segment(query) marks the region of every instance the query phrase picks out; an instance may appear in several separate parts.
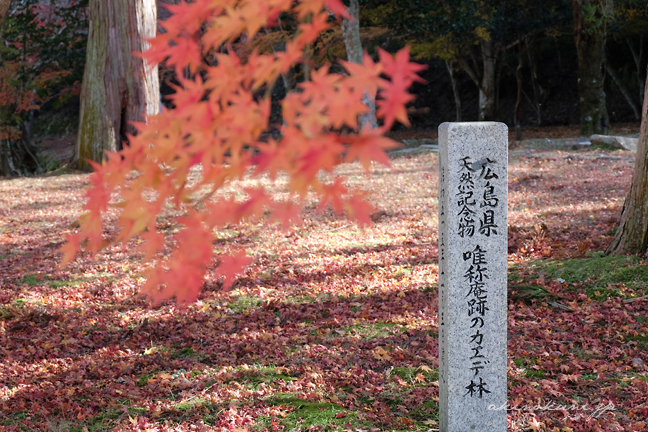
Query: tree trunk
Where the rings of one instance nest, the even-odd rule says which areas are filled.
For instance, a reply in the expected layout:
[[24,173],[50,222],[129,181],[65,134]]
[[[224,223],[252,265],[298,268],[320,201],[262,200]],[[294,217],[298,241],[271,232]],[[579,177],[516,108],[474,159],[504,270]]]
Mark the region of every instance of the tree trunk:
[[573,0],[574,26],[574,32],[578,58],[578,85],[581,131],[581,135],[590,135],[596,133],[604,133],[609,124],[604,87],[604,73],[606,28],[608,20],[612,10],[612,0]]
[[537,125],[540,126],[543,124],[542,108],[547,98],[547,91],[540,85],[537,70],[537,62],[535,56],[531,52],[530,46],[531,42],[527,46],[527,58],[529,63],[531,83],[535,100],[532,102],[537,114]]
[[458,83],[455,77],[452,64],[448,61],[446,61],[446,66],[450,76],[451,84],[453,92],[454,99],[456,111],[456,122],[462,122],[462,107],[459,89]]
[[[347,54],[348,61],[360,64],[362,63],[363,51],[360,37],[359,12],[359,4],[358,0],[350,0],[350,5],[347,11],[354,18],[351,20],[347,19],[343,19],[342,28],[343,37]],[[367,123],[373,128],[377,127],[375,100],[376,95],[369,95],[366,91],[363,97],[363,103],[369,107],[369,112],[359,115],[358,120],[358,124],[361,130]]]
[[0,0],[0,21],[2,21],[4,17],[7,12],[10,5],[11,0]]
[[642,119],[638,144],[637,148],[635,168],[629,193],[624,204],[619,225],[612,241],[606,250],[606,254],[624,254],[628,253],[639,254],[645,254],[648,247],[648,80],[647,78],[644,91],[644,101],[642,111]]
[[126,138],[126,132],[133,134],[136,130],[127,122],[136,121],[144,121],[146,115],[157,114],[159,107],[159,83],[157,66],[152,67],[146,64],[143,59],[133,56],[130,52],[140,52],[146,50],[147,45],[143,39],[155,37],[157,8],[155,0],[91,0],[89,7],[89,28],[85,69],[80,100],[80,119],[73,163],[80,169],[88,170],[92,167],[86,160],[101,162],[106,151],[119,151]]
[[516,103],[514,109],[515,138],[516,141],[521,141],[522,137],[522,134],[519,114],[522,101],[523,83],[522,75],[523,61],[523,40],[520,38],[518,41],[519,54],[518,57],[518,65],[516,69],[517,90],[517,94]]
[[493,41],[482,41],[481,45],[482,51],[483,72],[479,89],[479,104],[478,121],[494,121],[498,120],[498,116],[497,107],[498,103],[497,92],[497,66],[498,52]]

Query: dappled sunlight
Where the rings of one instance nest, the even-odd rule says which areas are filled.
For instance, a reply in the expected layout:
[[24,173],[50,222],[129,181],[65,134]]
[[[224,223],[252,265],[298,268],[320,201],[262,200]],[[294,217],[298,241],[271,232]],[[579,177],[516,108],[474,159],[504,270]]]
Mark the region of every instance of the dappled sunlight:
[[[8,430],[43,429],[53,419],[78,428],[141,430],[154,427],[182,431],[201,424],[217,430],[273,426],[279,420],[297,423],[312,408],[341,428],[405,428],[435,418],[438,393],[437,360],[437,154],[395,158],[391,169],[377,168],[367,176],[359,164],[344,164],[337,169],[349,176],[351,186],[369,191],[374,225],[362,228],[313,203],[304,210],[303,224],[282,231],[260,220],[231,225],[217,235],[213,246],[218,254],[243,245],[254,259],[227,293],[211,267],[198,303],[181,310],[168,302],[153,309],[138,295],[147,267],[139,263],[138,239],[107,248],[94,258],[84,255],[63,269],[58,268],[59,247],[82,207],[84,174],[0,182],[0,201],[13,203],[10,211],[0,214],[2,288],[0,292],[0,338],[2,346],[0,404]],[[631,173],[631,160],[606,159],[569,161],[567,154],[547,153],[537,157],[513,156],[510,161],[509,226],[509,262],[524,263],[530,259],[580,256],[605,247],[618,218]],[[509,305],[511,331],[509,347],[518,358],[556,356],[560,346],[548,351],[551,323],[536,318],[556,315],[555,320],[567,319],[545,304],[536,312],[514,294]],[[552,280],[544,289],[582,317],[602,313],[599,306],[589,304]],[[509,380],[520,386],[528,384],[531,365],[521,360],[509,372]],[[160,228],[172,233],[178,228],[170,213],[159,219]],[[529,394],[527,386],[510,392],[515,400]],[[105,235],[116,235],[116,228],[108,218]],[[580,339],[564,334],[560,339],[578,344]],[[283,188],[281,180],[275,185],[264,180],[265,187]],[[629,325],[622,313],[617,326]],[[197,182],[200,171],[194,170],[191,181]]]

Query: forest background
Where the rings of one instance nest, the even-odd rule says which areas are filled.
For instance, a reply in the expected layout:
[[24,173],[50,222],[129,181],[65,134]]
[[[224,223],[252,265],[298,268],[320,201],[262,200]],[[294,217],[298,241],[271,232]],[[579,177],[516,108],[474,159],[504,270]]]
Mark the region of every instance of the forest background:
[[[549,2],[507,2],[506,6],[491,7],[486,4],[476,8],[471,0],[452,2],[451,7],[442,2],[402,3],[384,0],[360,0],[360,35],[363,48],[375,56],[377,46],[392,52],[409,44],[415,59],[428,67],[420,74],[426,83],[414,83],[411,92],[417,96],[408,106],[412,128],[402,137],[431,137],[443,121],[473,121],[479,118],[507,122],[513,132],[516,126],[530,131],[524,138],[538,138],[532,127],[580,125],[580,130],[568,129],[558,133],[590,135],[591,133],[609,132],[611,124],[639,122],[648,58],[645,3],[642,0],[584,1],[586,34],[601,33],[604,43],[593,48],[601,57],[598,64],[590,65],[597,71],[602,87],[593,89],[597,92],[596,100],[603,104],[602,118],[584,127],[579,102],[579,54],[575,40],[573,2],[557,0]],[[74,141],[79,119],[79,94],[85,64],[85,44],[87,39],[87,1],[11,1],[9,16],[3,23],[3,136],[20,141],[42,161],[34,161],[19,142],[14,145],[23,160],[12,169],[1,151],[0,175],[14,175],[57,166],[73,156],[69,154],[71,147],[65,144]],[[323,60],[346,59],[344,37],[340,29],[325,35]],[[261,50],[281,49],[281,33],[288,31],[291,24],[286,22],[283,30],[259,36],[253,46]],[[174,91],[170,85],[178,82],[173,79],[173,70],[160,68],[162,103],[169,104],[165,98]],[[282,80],[274,87],[277,101],[294,82]],[[165,20],[171,12],[158,6],[159,19]],[[273,121],[280,120],[279,104],[273,105]],[[409,130],[400,124],[391,129],[395,133]],[[176,0],[157,0],[158,4],[175,4]],[[37,156],[38,150],[50,149]]]
[[[374,167],[368,177],[357,163],[340,166],[351,188],[372,192],[371,226],[364,230],[308,203],[303,224],[281,232],[253,222],[230,224],[213,240],[218,249],[248,248],[254,261],[225,293],[218,273],[211,267],[198,303],[180,312],[172,302],[153,309],[136,295],[145,274],[134,239],[127,248],[112,246],[92,260],[87,255],[63,269],[58,267],[64,235],[75,231],[85,188],[93,177],[64,169],[51,175],[2,181],[1,321],[2,365],[1,427],[12,430],[435,430],[438,398],[436,300],[436,155],[392,156],[393,170]],[[510,425],[513,430],[646,430],[646,265],[641,257],[600,257],[616,228],[635,159],[629,152],[598,149],[594,152],[521,151],[511,161],[509,261],[512,267],[509,283],[509,365]],[[574,135],[612,128],[624,134],[635,134],[646,68],[644,1],[614,2],[613,14],[604,7],[612,2],[586,2],[590,35],[605,28],[604,121],[584,122],[579,108],[578,57],[574,35],[573,2],[510,2],[515,8],[479,9],[485,2],[428,3],[379,1],[361,3],[362,44],[374,57],[378,46],[392,53],[407,44],[427,69],[419,73],[429,82],[414,84],[409,112],[413,128],[395,125],[389,135],[398,138],[433,138],[438,122],[487,118],[508,122],[513,133],[517,122],[528,138],[547,134],[531,125],[568,126],[558,130]],[[50,150],[26,156],[26,169],[12,174],[47,171],[71,159],[85,57],[86,17],[77,3],[10,2],[10,15],[3,23],[3,139],[27,150]],[[335,29],[323,43],[325,59],[345,59],[342,31]],[[541,408],[548,403],[608,408],[591,413]],[[173,70],[161,68],[162,94],[171,94]],[[272,34],[259,35],[258,49],[279,49]],[[167,214],[159,222],[164,233],[175,234],[179,226]],[[291,83],[281,79],[273,91],[282,96]],[[491,73],[496,77],[494,93],[483,79]],[[51,147],[62,142],[58,155]]]

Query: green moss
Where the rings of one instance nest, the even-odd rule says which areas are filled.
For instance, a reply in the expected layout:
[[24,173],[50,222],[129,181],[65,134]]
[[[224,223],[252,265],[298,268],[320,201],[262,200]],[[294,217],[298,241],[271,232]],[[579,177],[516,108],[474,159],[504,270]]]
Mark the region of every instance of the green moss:
[[327,293],[323,293],[316,296],[307,296],[307,295],[288,298],[285,301],[285,303],[296,304],[303,304],[321,302],[325,302],[329,300],[331,296]]
[[[372,323],[370,324],[361,324],[353,326],[345,327],[339,330],[348,333],[354,333],[365,339],[372,339],[392,336],[402,328],[399,324],[393,323]],[[354,307],[351,310],[355,309],[354,313],[359,309]]]
[[527,369],[524,375],[528,378],[541,379],[545,377],[545,373],[543,370],[539,370]]
[[238,296],[236,299],[228,304],[229,308],[236,313],[241,313],[258,308],[262,304],[263,300],[260,298],[252,296]]
[[541,379],[545,377],[545,372],[542,370],[531,369],[529,366],[536,365],[536,361],[530,358],[526,357],[520,357],[514,359],[514,363],[518,368],[522,369],[524,376],[528,378]]
[[23,307],[25,304],[29,303],[29,299],[23,298],[18,298],[13,301],[15,306],[18,307]]
[[[410,411],[410,415],[414,420],[421,421],[426,421],[433,420],[438,422],[438,403],[433,401],[427,401]],[[429,429],[429,427],[425,429]]]
[[279,380],[289,382],[295,379],[291,374],[284,369],[271,366],[267,366],[265,367],[258,367],[245,369],[239,368],[233,371],[234,378],[228,381],[236,381],[256,391],[261,383],[270,384],[274,383]]
[[185,346],[180,348],[180,347],[175,348],[169,351],[169,356],[171,359],[186,358],[204,358],[205,356],[204,354],[200,353],[194,351],[193,347],[189,346]]
[[[291,409],[284,418],[278,416],[277,420],[288,431],[307,430],[312,426],[316,427],[321,426],[323,430],[330,430],[327,426],[333,426],[334,430],[349,429],[353,430],[362,429],[367,429],[375,426],[359,419],[357,412],[344,410],[345,408],[337,404],[325,402],[312,402],[299,399],[290,394],[277,394],[270,398],[266,399],[266,405],[276,406]],[[259,418],[257,427],[261,430],[265,427],[270,426],[270,418]],[[351,423],[351,427],[345,425]]]
[[81,282],[80,281],[58,280],[48,280],[47,283],[49,287],[55,289],[68,286],[72,286],[74,287],[79,286]]
[[33,274],[28,274],[24,276],[23,277],[21,281],[21,282],[27,284],[31,286],[36,286],[41,284],[43,280],[42,275],[39,279],[39,275]]
[[[20,282],[27,284],[31,286],[37,286],[47,284],[50,288],[54,288],[54,289],[67,286],[77,286],[81,284],[82,279],[78,280],[63,280],[53,279],[46,275],[38,274],[28,274],[23,276]],[[98,277],[106,277],[106,275],[112,276],[111,274],[105,273],[99,273],[95,275]]]
[[153,375],[149,374],[146,374],[139,377],[137,383],[138,387],[143,387],[147,385],[148,381]]
[[530,364],[534,364],[536,363],[532,360],[526,357],[519,357],[514,359],[514,364],[519,368],[524,368]]
[[[532,280],[543,274],[545,280],[552,280],[561,279],[570,284],[582,282],[588,296],[593,299],[602,301],[612,296],[623,296],[618,284],[620,283],[631,289],[645,289],[648,285],[648,264],[638,256],[602,256],[599,252],[585,258],[581,258],[558,261],[546,261],[538,260],[525,269],[532,271],[526,280]],[[519,279],[516,268],[511,268],[511,279]]]
[[637,348],[642,349],[647,349],[648,347],[648,335],[639,335],[635,336],[628,336],[627,338],[628,340],[637,342]]
[[420,384],[415,377],[421,373],[426,379],[425,383],[437,381],[439,377],[438,370],[427,371],[426,368],[402,367],[396,367],[391,370],[391,375],[397,375],[401,378],[407,382],[411,384]]

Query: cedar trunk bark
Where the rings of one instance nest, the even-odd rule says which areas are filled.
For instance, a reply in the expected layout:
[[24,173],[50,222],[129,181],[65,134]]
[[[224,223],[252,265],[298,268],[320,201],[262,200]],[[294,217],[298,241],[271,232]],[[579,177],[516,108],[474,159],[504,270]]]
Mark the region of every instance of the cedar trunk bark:
[[[353,18],[352,20],[347,19],[343,19],[342,28],[343,37],[347,54],[348,61],[360,64],[362,63],[363,51],[360,36],[359,13],[359,4],[358,0],[350,0],[350,5],[347,11]],[[362,114],[358,116],[358,124],[361,130],[367,123],[373,128],[377,127],[375,100],[375,95],[369,95],[366,91],[363,95],[363,103],[369,108],[369,112]]]
[[606,108],[606,96],[604,90],[604,74],[606,27],[607,17],[611,14],[612,0],[573,0],[574,28],[574,33],[578,59],[578,85],[581,131],[581,135],[590,135],[596,133],[604,133],[610,122]]
[[159,107],[159,83],[157,67],[146,64],[144,60],[130,54],[146,50],[148,44],[143,39],[155,37],[157,22],[157,8],[155,0],[91,0],[89,7],[89,28],[85,70],[80,98],[80,120],[73,162],[79,169],[90,170],[91,166],[87,160],[101,162],[106,151],[119,151],[126,138],[126,132],[133,134],[136,130],[127,122],[136,121],[145,121],[145,116],[158,113]]
[[636,157],[636,161],[630,190],[624,204],[619,225],[611,243],[606,250],[606,254],[645,254],[648,248],[648,80],[647,78],[644,91],[644,101],[642,111],[642,119]]
[[11,0],[0,0],[0,22],[2,21],[4,17],[7,12],[10,5]]

